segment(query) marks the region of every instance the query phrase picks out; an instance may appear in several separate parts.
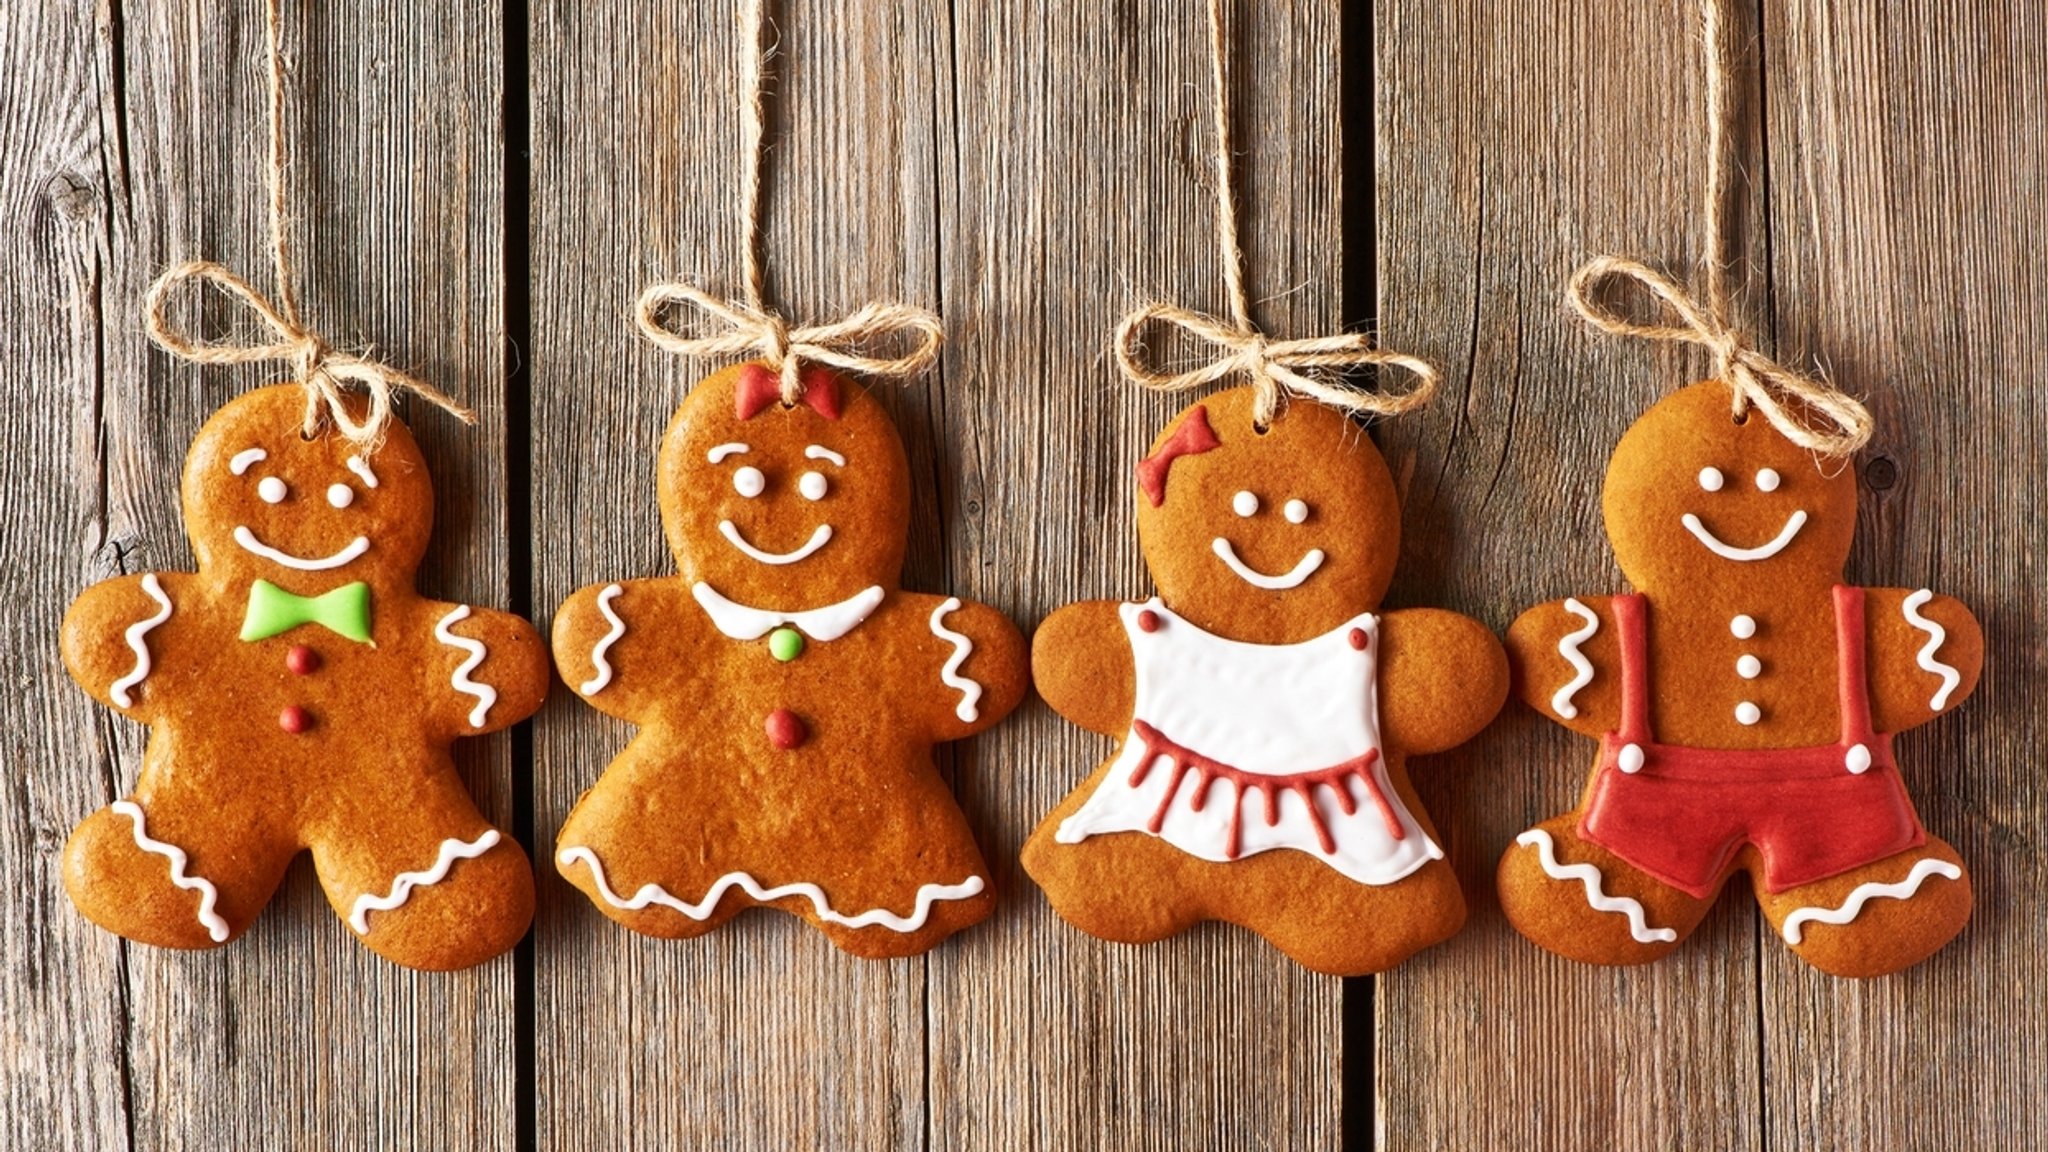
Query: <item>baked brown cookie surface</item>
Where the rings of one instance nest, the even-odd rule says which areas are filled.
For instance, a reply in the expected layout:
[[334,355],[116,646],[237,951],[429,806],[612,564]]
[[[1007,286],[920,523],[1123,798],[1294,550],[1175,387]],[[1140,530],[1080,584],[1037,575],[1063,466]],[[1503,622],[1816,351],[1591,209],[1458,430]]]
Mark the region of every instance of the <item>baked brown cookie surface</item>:
[[434,492],[412,437],[395,421],[373,452],[330,432],[303,437],[304,390],[287,384],[255,390],[226,405],[204,425],[187,455],[181,495],[198,571],[121,577],[89,588],[66,613],[61,641],[68,670],[91,695],[151,729],[134,793],[90,817],[73,832],[64,854],[64,881],[79,910],[103,927],[140,942],[179,948],[212,948],[242,933],[268,900],[294,854],[309,848],[329,903],[369,948],[406,967],[447,970],[476,964],[508,949],[524,934],[533,910],[532,871],[521,848],[479,814],[449,758],[454,739],[508,727],[537,710],[549,686],[545,648],[532,626],[509,614],[421,598],[413,581],[431,531]]

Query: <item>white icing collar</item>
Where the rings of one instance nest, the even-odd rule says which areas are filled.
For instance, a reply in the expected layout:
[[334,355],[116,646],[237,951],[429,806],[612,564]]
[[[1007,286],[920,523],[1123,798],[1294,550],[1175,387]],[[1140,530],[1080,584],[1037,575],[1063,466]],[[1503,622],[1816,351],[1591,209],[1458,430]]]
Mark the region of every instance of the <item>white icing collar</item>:
[[818,608],[789,612],[756,608],[735,602],[700,581],[693,585],[693,595],[720,632],[730,638],[743,641],[756,639],[785,624],[796,627],[813,640],[828,642],[842,637],[865,620],[886,596],[885,590],[879,585],[869,587],[845,600]]

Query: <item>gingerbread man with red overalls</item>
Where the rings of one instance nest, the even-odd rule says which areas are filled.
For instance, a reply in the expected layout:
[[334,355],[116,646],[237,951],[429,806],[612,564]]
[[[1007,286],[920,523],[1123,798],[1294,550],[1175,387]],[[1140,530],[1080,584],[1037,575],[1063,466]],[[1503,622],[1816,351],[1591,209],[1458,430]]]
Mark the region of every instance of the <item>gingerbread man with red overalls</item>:
[[1923,830],[1893,757],[1893,736],[1955,708],[1974,689],[1982,664],[1982,633],[1962,603],[1924,590],[1851,587],[1840,582],[1856,524],[1856,472],[1795,444],[1764,418],[1731,419],[1729,386],[1708,380],[1659,401],[1622,437],[1606,473],[1603,514],[1616,557],[1635,593],[1554,601],[1523,613],[1507,640],[1520,694],[1539,712],[1602,743],[1581,807],[1520,834],[1498,867],[1502,906],[1519,931],[1555,953],[1593,963],[1636,964],[1667,954],[1702,921],[1723,882],[1745,871],[1768,922],[1800,958],[1830,973],[1871,977],[1921,961],[1959,933],[1970,914],[1971,888],[1956,850]]
[[96,698],[152,729],[134,793],[91,816],[74,831],[64,853],[64,879],[74,903],[94,922],[129,939],[167,947],[204,949],[230,941],[253,922],[298,852],[308,848],[330,904],[368,947],[396,963],[420,969],[466,968],[507,950],[524,934],[533,913],[533,879],[524,851],[481,816],[457,773],[449,752],[454,739],[506,728],[537,711],[549,686],[545,649],[531,624],[505,613],[423,599],[412,584],[431,532],[434,497],[425,464],[407,429],[392,421],[375,444],[355,443],[330,426],[305,434],[306,390],[284,384],[243,394],[207,420],[188,452],[182,486],[185,520],[199,571],[126,576],[91,587],[69,608],[62,631],[63,656],[73,677]]

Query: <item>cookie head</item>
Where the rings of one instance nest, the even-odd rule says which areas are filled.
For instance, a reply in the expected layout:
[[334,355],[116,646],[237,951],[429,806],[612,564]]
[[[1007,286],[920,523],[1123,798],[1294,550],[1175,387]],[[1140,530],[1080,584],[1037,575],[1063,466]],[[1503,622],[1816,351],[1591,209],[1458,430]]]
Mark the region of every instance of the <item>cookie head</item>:
[[1175,418],[1137,467],[1137,513],[1142,550],[1161,595],[1174,610],[1217,634],[1264,643],[1288,642],[1316,635],[1378,604],[1391,578],[1399,551],[1399,505],[1388,468],[1362,429],[1334,409],[1308,401],[1291,402],[1263,433],[1254,426],[1252,389],[1238,388],[1210,395]]
[[662,520],[683,577],[750,605],[798,610],[837,601],[876,584],[893,589],[899,577],[907,537],[910,493],[907,459],[900,438],[886,412],[865,391],[822,367],[805,367],[801,402],[786,406],[779,396],[777,376],[758,363],[721,370],[698,385],[679,409],[666,435],[659,466]]
[[1787,438],[1753,410],[1739,423],[1732,414],[1729,388],[1716,380],[1685,387],[1657,403],[1628,430],[1616,448],[1606,475],[1603,503],[1606,528],[1622,570],[1637,589],[1683,588],[1705,583],[1754,586],[1760,593],[1788,582],[1834,581],[1839,577],[1852,543],[1857,499],[1854,470],[1842,462],[1822,460]]
[[203,425],[188,453],[182,483],[186,528],[202,570],[241,579],[266,579],[289,588],[301,587],[321,573],[335,583],[391,577],[408,582],[425,552],[432,528],[433,494],[425,464],[407,429],[393,420],[375,450],[365,450],[329,428],[308,439],[302,432],[306,392],[294,383],[253,390],[222,407]]

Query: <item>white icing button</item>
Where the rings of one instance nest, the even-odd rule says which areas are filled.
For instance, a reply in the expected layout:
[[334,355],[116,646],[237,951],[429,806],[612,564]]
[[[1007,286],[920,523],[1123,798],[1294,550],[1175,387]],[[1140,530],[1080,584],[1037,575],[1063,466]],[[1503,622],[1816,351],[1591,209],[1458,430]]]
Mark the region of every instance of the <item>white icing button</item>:
[[1259,501],[1255,494],[1248,491],[1240,491],[1233,496],[1232,507],[1236,514],[1242,517],[1250,517],[1258,511]]
[[1766,493],[1775,491],[1780,485],[1781,477],[1774,469],[1764,468],[1757,473],[1756,482],[1758,489]]
[[329,504],[338,509],[348,507],[352,503],[354,492],[347,484],[335,483],[327,490],[327,497]]
[[1698,475],[1698,481],[1701,488],[1709,492],[1717,492],[1723,488],[1725,481],[1724,476],[1719,469],[1710,466],[1702,469]]
[[1867,771],[1872,763],[1872,757],[1868,747],[1862,744],[1858,744],[1849,749],[1846,755],[1846,768],[1850,773],[1859,775]]
[[1744,613],[1733,618],[1730,624],[1731,632],[1736,638],[1746,640],[1752,638],[1756,634],[1757,626],[1755,619]]
[[759,469],[751,466],[744,466],[735,471],[733,478],[734,489],[743,497],[750,499],[760,496],[765,488],[765,476]]
[[1309,512],[1308,504],[1299,499],[1292,499],[1287,502],[1283,509],[1283,515],[1288,522],[1295,524],[1301,524],[1307,519]]
[[1745,654],[1738,659],[1736,667],[1739,676],[1747,680],[1754,680],[1761,674],[1762,668],[1761,662],[1756,656]]
[[829,482],[823,474],[813,471],[804,473],[799,479],[799,491],[806,498],[813,501],[822,499],[829,491]]
[[1755,725],[1761,718],[1761,711],[1757,705],[1748,701],[1742,701],[1737,706],[1735,710],[1736,719],[1745,726]]
[[288,489],[284,481],[273,475],[262,479],[258,486],[258,495],[267,503],[276,504],[285,500],[288,494]]
[[1632,743],[1624,746],[1621,750],[1618,757],[1618,766],[1623,773],[1632,774],[1640,772],[1645,762],[1645,755],[1640,746]]

